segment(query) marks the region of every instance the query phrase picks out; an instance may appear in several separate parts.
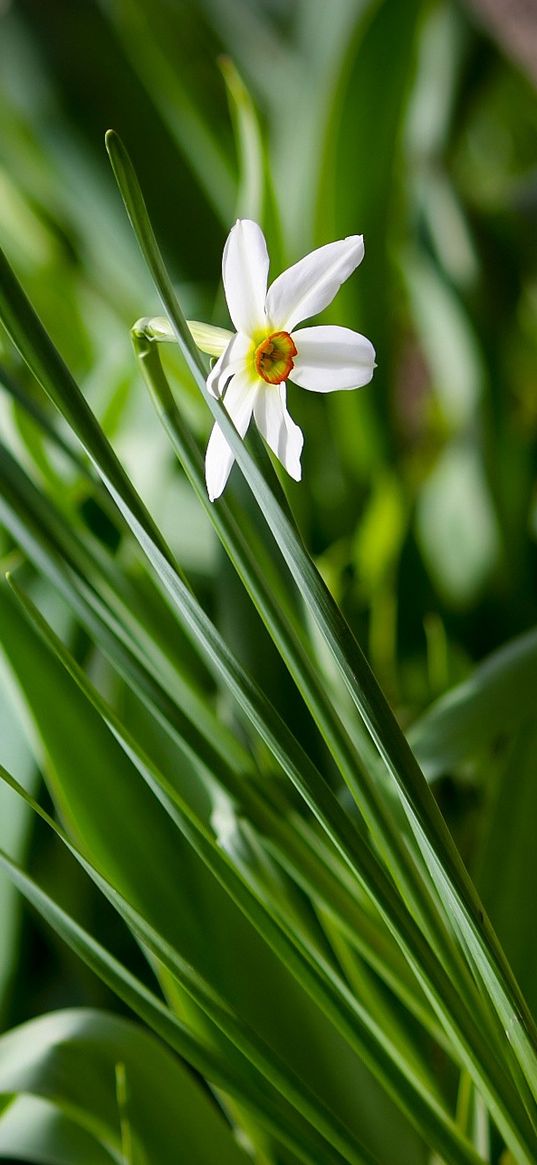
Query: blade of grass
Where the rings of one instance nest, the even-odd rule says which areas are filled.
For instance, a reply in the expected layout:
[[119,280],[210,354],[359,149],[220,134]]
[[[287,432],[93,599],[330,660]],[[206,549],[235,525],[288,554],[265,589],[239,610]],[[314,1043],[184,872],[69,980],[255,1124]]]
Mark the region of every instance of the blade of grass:
[[68,1116],[57,1105],[21,1092],[14,1096],[2,1113],[0,1124],[0,1154],[2,1159],[31,1161],[38,1165],[41,1161],[47,1165],[70,1165],[74,1160],[79,1165],[117,1165],[117,1157],[108,1151],[82,1124]]
[[22,388],[4,365],[0,365],[0,384],[13,400],[19,404],[36,423],[42,431],[73,464],[80,473],[89,477],[97,487],[98,481],[91,473],[86,461],[77,448],[73,445],[58,431],[45,409]]

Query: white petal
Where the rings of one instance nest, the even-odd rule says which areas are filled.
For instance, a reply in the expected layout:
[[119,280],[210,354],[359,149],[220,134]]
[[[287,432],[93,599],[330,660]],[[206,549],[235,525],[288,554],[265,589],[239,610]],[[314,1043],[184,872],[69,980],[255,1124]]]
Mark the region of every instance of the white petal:
[[300,459],[304,440],[302,432],[289,415],[286,406],[286,389],[283,383],[278,386],[266,385],[264,381],[257,394],[254,411],[256,424],[270,447],[293,479],[299,481],[301,477],[301,468]]
[[250,338],[236,332],[232,337],[224,351],[211,370],[207,379],[207,388],[210,393],[217,398],[223,395],[226,385],[232,375],[244,369],[251,344]]
[[364,386],[372,379],[375,363],[375,349],[367,338],[347,328],[335,326],[318,326],[298,330],[291,334],[297,350],[290,377],[294,383],[306,389],[321,393],[344,389],[351,389]]
[[265,325],[264,309],[269,265],[269,259],[264,235],[258,225],[250,219],[239,219],[231,230],[224,248],[222,268],[224,288],[230,316],[237,330],[249,335]]
[[[208,443],[205,461],[206,484],[210,500],[213,501],[220,496],[226,484],[235,458],[219,426],[215,423]],[[253,379],[246,371],[233,376],[224,400],[224,404],[240,435],[244,437],[249,424],[256,399],[259,381]]]
[[342,284],[360,263],[364,255],[363,236],[354,235],[316,249],[280,275],[269,288],[266,300],[266,313],[274,329],[290,331],[299,322],[321,312],[332,300]]

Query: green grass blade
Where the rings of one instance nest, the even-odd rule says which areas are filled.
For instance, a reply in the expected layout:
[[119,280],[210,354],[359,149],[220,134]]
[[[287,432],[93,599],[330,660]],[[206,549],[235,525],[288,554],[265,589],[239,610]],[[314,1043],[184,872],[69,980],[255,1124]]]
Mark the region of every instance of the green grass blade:
[[[370,799],[364,810],[370,825],[376,814],[381,817],[383,839],[387,835],[397,855],[396,871],[409,885],[411,894],[418,885],[417,902],[428,921],[433,935],[438,933],[438,925],[428,897],[408,861],[405,841],[398,836],[398,824],[390,825],[388,813],[382,804],[382,797],[368,781],[364,764],[358,766],[350,742],[307,652],[273,596],[272,590],[243,535],[239,523],[233,517],[224,499],[215,507],[209,502],[205,487],[202,461],[198,450],[182,420],[163,371],[156,345],[137,326],[133,330],[133,342],[145,379],[162,420],[180,460],[218,535],[281,654],[349,787],[355,789],[357,782],[369,787]],[[440,944],[440,951],[444,953],[445,945]],[[363,798],[358,798],[363,809]],[[374,768],[374,759],[368,758]]]
[[42,431],[73,464],[81,474],[89,477],[96,487],[99,481],[91,473],[86,461],[77,448],[69,442],[55,426],[51,418],[43,407],[19,385],[8,369],[0,364],[0,384],[9,395],[36,423]]
[[[95,597],[88,586],[66,569],[66,564],[49,544],[48,530],[51,525],[52,510],[47,500],[29,481],[7,451],[0,450],[0,481],[2,485],[0,509],[4,522],[29,556],[62,592],[72,608],[114,664],[144,699],[149,699],[159,718],[196,760],[200,758],[215,777],[247,811],[249,818],[264,829],[268,821],[273,848],[275,834],[283,834],[285,819],[262,804],[249,782],[237,781],[227,765],[230,741],[217,753],[213,746],[216,725],[203,738],[198,730],[199,719],[187,721],[177,703],[132,651],[132,640],[123,643],[109,623],[105,623],[95,606]],[[418,1002],[405,975],[405,964],[399,961],[397,973],[389,976],[390,959],[379,957],[381,938],[377,932],[373,941],[361,949],[365,956],[373,959],[377,972],[386,975],[391,986],[421,1019],[428,1023],[436,1038],[442,1040],[442,1033],[423,1005]],[[339,916],[353,941],[361,933],[349,891],[343,895],[333,876],[329,889],[324,889],[324,903],[333,911],[335,902],[346,904],[346,912]],[[297,831],[287,827],[284,846],[279,851],[287,865],[292,854],[299,851]],[[320,869],[318,855],[309,864],[309,891],[315,898]],[[291,873],[303,883],[304,851],[303,847]],[[78,571],[91,570],[96,560],[88,552],[77,563]],[[60,520],[52,523],[50,534],[62,535],[63,524]],[[69,544],[60,542],[62,555],[73,554],[73,539]],[[246,758],[241,762],[240,773],[246,772]]]

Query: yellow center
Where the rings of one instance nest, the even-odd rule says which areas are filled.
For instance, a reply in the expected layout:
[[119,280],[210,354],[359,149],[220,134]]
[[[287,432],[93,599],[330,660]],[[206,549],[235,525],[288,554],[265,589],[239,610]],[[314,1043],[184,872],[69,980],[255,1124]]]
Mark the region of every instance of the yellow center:
[[287,379],[293,367],[293,359],[297,354],[297,350],[291,337],[285,330],[271,334],[267,337],[256,347],[254,357],[256,371],[267,383],[275,385]]

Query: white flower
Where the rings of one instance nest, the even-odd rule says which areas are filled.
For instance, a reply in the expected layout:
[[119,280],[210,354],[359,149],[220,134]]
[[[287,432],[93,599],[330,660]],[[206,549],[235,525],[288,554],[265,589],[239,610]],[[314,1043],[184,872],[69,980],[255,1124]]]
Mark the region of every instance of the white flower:
[[[223,280],[228,309],[237,333],[223,339],[221,354],[209,375],[206,386],[215,397],[224,396],[224,404],[240,435],[244,437],[252,416],[267,443],[294,479],[300,481],[303,434],[286,409],[286,382],[288,378],[301,388],[320,393],[362,387],[371,380],[375,364],[375,350],[367,338],[345,327],[319,326],[295,330],[298,323],[322,311],[362,260],[364,253],[363,237],[357,235],[319,247],[276,278],[267,292],[269,261],[264,235],[256,223],[246,219],[237,221],[227,239],[223,256]],[[218,425],[214,425],[206,453],[206,483],[211,502],[220,496],[226,484],[235,457]]]

